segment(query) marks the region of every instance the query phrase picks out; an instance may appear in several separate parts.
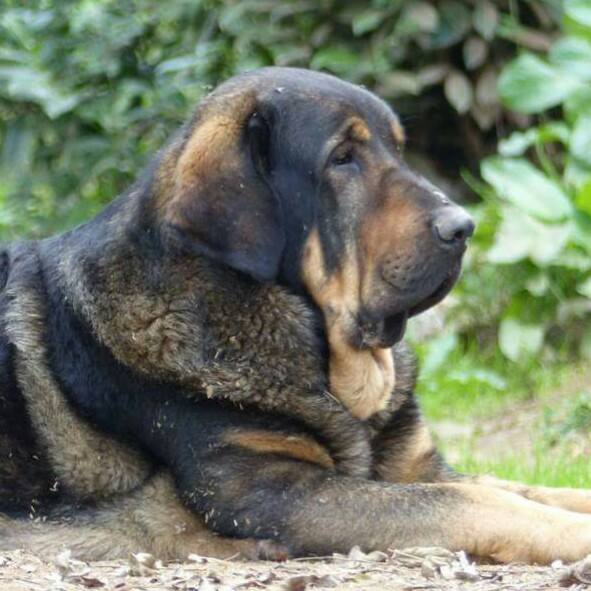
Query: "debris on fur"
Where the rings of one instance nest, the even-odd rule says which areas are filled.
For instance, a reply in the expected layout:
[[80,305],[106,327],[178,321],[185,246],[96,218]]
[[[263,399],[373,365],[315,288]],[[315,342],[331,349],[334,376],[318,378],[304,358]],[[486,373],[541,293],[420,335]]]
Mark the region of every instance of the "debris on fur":
[[382,552],[365,552],[357,546],[348,553],[312,559],[294,559],[279,563],[213,559],[194,555],[185,563],[164,564],[155,556],[144,553],[133,554],[127,560],[86,562],[74,559],[69,551],[63,551],[53,560],[45,560],[23,551],[0,553],[0,590],[6,591],[82,591],[89,588],[104,591],[301,591],[328,590],[349,591],[416,590],[491,591],[501,588],[507,591],[528,591],[564,588],[579,591],[591,585],[591,556],[573,565],[565,565],[559,562],[547,567],[519,565],[475,564],[462,552],[455,553],[441,548],[408,548]]

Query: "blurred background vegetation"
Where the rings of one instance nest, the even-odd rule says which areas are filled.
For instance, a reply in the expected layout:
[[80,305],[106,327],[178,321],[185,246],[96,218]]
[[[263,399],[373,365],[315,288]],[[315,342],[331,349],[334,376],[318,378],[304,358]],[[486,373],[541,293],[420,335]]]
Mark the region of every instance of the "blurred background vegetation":
[[[423,367],[420,388],[425,408],[433,419],[471,424],[494,415],[510,422],[510,410],[537,400],[536,429],[536,463],[519,478],[549,480],[543,460],[551,448],[585,460],[590,448],[579,436],[591,427],[591,213],[591,0],[582,0],[204,0],[3,0],[0,17],[0,238],[40,237],[87,220],[127,185],[205,93],[231,74],[269,64],[307,67],[331,72],[376,91],[399,111],[409,136],[408,161],[469,207],[479,223],[461,283],[427,328],[428,339],[415,330]],[[480,434],[458,430],[465,452],[457,462],[475,461],[471,441]],[[497,471],[515,475],[506,461]],[[573,434],[574,447],[560,446]]]

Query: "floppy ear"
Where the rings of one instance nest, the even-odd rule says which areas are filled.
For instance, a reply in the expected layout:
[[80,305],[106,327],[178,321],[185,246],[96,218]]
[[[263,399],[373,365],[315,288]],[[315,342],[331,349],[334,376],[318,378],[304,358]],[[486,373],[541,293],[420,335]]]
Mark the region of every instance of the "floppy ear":
[[211,104],[198,115],[197,122],[181,150],[173,170],[172,194],[165,207],[164,218],[180,233],[184,243],[194,252],[230,266],[251,276],[260,281],[267,281],[276,277],[286,241],[280,202],[271,189],[270,174],[271,124],[261,113],[253,108],[252,101],[247,110],[243,102],[240,109],[227,104],[217,109]]

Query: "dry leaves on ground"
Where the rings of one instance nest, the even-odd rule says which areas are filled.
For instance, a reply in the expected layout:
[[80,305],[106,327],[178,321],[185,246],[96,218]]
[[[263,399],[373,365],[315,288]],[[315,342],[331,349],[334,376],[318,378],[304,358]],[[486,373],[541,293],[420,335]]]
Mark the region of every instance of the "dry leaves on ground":
[[49,562],[22,551],[11,552],[0,556],[0,590],[5,591],[81,591],[85,589],[99,589],[103,591],[223,591],[255,590],[272,591],[301,591],[317,589],[360,590],[427,590],[431,589],[485,591],[496,589],[527,591],[546,589],[586,589],[591,582],[591,557],[574,565],[566,566],[558,562],[550,567],[475,564],[462,552],[456,553],[440,548],[409,548],[395,551],[363,553],[357,546],[349,554],[305,560],[299,559],[279,563],[220,560],[195,556],[187,563],[166,565],[149,554],[140,553],[132,555],[128,561],[110,561],[87,563],[72,559],[68,551],[63,552],[53,561]]

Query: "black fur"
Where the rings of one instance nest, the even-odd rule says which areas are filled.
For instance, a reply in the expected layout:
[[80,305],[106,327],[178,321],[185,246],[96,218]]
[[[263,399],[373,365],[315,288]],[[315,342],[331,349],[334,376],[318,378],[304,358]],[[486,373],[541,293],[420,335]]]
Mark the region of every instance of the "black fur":
[[[385,104],[370,93],[326,75],[278,67],[236,77],[204,100],[191,120],[153,162],[138,182],[89,223],[55,238],[7,247],[0,256],[0,508],[14,510],[56,502],[95,504],[84,515],[84,526],[96,517],[99,555],[112,557],[107,534],[130,527],[141,544],[164,549],[167,558],[184,558],[210,530],[233,539],[272,539],[286,545],[294,554],[346,552],[356,543],[366,550],[425,544],[492,553],[509,538],[491,507],[504,507],[505,498],[488,498],[449,468],[434,448],[413,395],[415,374],[412,357],[401,340],[405,318],[440,301],[457,278],[469,228],[461,240],[443,244],[432,224],[459,209],[402,163],[397,144],[397,119]],[[483,527],[484,545],[468,530],[457,531],[466,508]],[[165,544],[158,546],[158,528],[167,529],[157,502],[176,515]],[[504,557],[548,560],[548,553],[518,554],[510,542]],[[582,544],[555,557],[578,556]],[[182,537],[189,522],[194,539]],[[76,537],[82,548],[87,529]],[[43,538],[44,549],[57,538]]]

